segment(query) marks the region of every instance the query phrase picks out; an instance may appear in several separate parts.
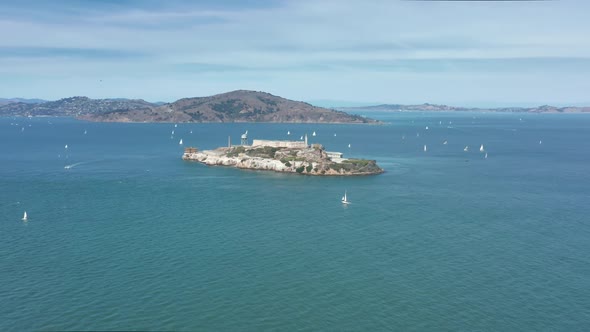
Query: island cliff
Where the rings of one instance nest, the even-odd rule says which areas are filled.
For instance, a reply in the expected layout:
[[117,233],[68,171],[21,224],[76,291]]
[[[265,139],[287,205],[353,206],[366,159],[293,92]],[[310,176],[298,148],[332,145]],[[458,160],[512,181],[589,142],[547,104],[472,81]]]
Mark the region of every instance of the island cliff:
[[379,174],[385,171],[377,165],[375,160],[353,159],[344,159],[341,153],[325,151],[322,145],[316,143],[309,147],[305,142],[295,141],[276,141],[254,140],[253,144],[218,148],[214,150],[199,151],[195,148],[186,148],[182,158],[189,161],[196,161],[211,166],[215,165],[230,166],[243,169],[262,170],[320,176],[346,176]]

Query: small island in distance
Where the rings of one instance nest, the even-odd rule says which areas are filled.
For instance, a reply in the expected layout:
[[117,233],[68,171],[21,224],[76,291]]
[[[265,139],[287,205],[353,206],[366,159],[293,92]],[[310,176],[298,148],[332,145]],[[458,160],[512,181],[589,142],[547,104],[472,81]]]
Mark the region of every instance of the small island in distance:
[[342,153],[326,151],[321,144],[308,145],[307,136],[301,141],[291,141],[255,139],[248,145],[247,131],[241,137],[241,144],[233,147],[228,139],[228,147],[220,147],[214,150],[207,150],[201,151],[192,147],[186,148],[182,158],[188,161],[195,161],[212,166],[230,166],[243,169],[260,170],[319,176],[348,176],[381,174],[385,171],[377,165],[375,160],[355,159],[345,159]]

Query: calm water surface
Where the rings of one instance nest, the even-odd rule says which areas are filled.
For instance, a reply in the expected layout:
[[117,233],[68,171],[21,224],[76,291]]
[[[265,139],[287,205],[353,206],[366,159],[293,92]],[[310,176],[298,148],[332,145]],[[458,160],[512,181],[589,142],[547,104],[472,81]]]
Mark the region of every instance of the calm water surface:
[[[391,122],[383,126],[280,124],[177,124],[125,124],[91,123],[59,118],[0,118],[0,330],[269,330],[587,330],[590,324],[590,115],[537,115],[462,113],[397,113],[372,115]],[[230,134],[236,142],[246,129],[252,138],[286,139],[317,131],[312,141],[351,157],[376,159],[387,172],[373,177],[323,178],[212,167],[182,161],[180,141],[204,149],[225,145]],[[339,200],[346,189],[352,204],[344,207]],[[25,209],[31,218],[25,224],[20,220]],[[478,150],[482,143],[489,158]]]

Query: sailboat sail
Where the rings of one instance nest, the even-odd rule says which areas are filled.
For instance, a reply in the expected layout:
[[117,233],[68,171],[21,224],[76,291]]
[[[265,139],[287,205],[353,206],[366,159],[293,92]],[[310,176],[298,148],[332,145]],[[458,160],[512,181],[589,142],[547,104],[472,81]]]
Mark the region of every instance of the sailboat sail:
[[351,203],[347,200],[347,194],[345,190],[345,193],[341,200],[343,204],[347,204]]

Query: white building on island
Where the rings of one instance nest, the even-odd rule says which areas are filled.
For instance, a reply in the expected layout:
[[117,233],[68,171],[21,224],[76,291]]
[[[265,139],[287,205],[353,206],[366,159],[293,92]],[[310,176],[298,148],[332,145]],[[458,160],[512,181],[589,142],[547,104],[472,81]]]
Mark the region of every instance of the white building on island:
[[306,134],[303,141],[299,141],[277,140],[271,140],[253,139],[251,147],[262,146],[267,146],[281,148],[306,148],[309,146],[308,143],[307,134]]

